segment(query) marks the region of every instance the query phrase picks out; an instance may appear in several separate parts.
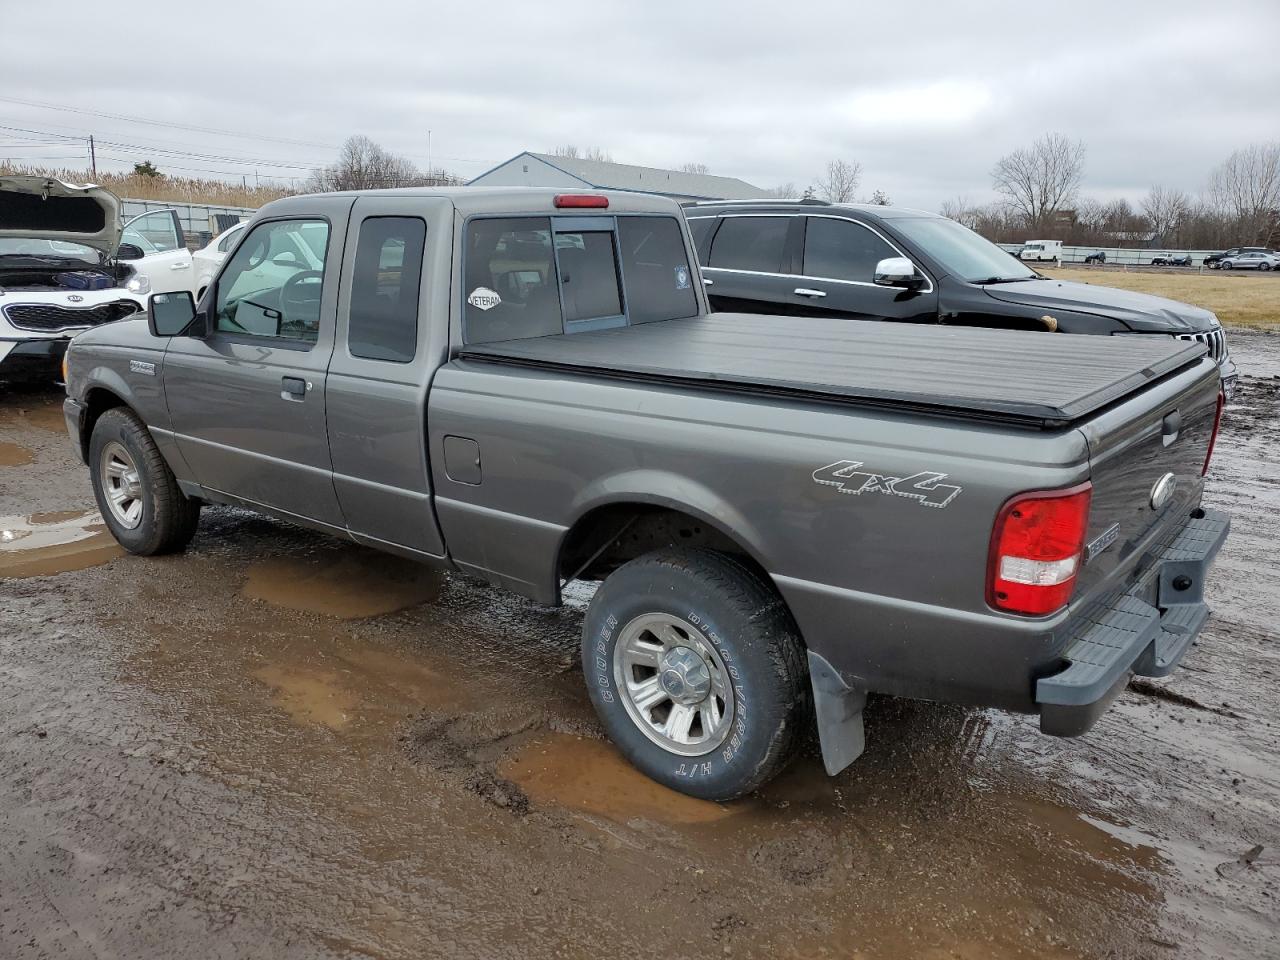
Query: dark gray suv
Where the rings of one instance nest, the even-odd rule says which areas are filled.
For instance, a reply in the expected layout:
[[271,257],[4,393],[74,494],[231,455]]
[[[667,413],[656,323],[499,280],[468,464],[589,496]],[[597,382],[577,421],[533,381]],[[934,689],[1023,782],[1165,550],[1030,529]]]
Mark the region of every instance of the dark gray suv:
[[1205,308],[1111,287],[1049,279],[959,223],[925,211],[879,205],[831,204],[816,200],[702,202],[684,205],[713,311],[798,315],[1092,334],[1162,334],[1204,343],[1220,367],[1225,391],[1230,399],[1238,378],[1217,317]]

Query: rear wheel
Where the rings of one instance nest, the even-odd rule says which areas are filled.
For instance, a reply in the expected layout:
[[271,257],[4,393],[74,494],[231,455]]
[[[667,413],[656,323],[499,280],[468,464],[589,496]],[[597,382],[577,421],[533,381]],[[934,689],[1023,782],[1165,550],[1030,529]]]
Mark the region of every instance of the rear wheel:
[[708,550],[676,549],[655,552],[627,563],[608,577],[591,602],[584,626],[583,661],[591,698],[605,729],[624,755],[645,774],[669,787],[703,799],[728,800],[757,789],[784,767],[812,724],[810,693],[803,647],[793,621],[773,587],[737,559]]
[[1263,263],[1258,266],[1261,271],[1268,271],[1272,270],[1272,266],[1267,263]]
[[200,504],[182,494],[172,473],[146,427],[133,411],[119,407],[107,411],[96,421],[90,441],[89,460],[92,485],[99,509],[111,533],[126,550],[137,555],[155,555],[179,550],[191,540],[198,523]]

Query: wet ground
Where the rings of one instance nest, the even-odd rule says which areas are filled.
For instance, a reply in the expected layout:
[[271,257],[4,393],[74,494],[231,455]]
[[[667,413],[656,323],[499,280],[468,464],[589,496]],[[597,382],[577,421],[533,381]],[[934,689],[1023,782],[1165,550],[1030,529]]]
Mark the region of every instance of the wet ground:
[[0,958],[708,956],[910,958],[1280,957],[1280,591],[1275,550],[1280,534],[1280,337],[1237,335],[1232,344],[1246,377],[1219,444],[1208,500],[1233,512],[1236,524],[1207,591],[1217,612],[1205,636],[1173,678],[1128,690],[1087,738],[1041,738],[1032,718],[883,699],[868,707],[868,753],[841,776],[828,780],[812,751],[761,795],[723,806],[675,795],[635,774],[601,738],[583,689],[576,651],[584,593],[563,610],[543,609],[479,583],[446,576],[240,511],[207,509],[192,547],[182,556],[144,561],[122,555],[99,525],[84,469],[72,460],[54,392],[0,392]]

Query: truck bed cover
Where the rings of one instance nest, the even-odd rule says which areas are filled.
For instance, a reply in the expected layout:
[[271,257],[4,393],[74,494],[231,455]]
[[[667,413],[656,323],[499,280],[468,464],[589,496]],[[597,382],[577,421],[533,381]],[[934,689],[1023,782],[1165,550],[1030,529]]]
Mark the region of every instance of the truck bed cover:
[[569,334],[464,346],[460,356],[607,376],[805,396],[816,399],[894,406],[1002,420],[1047,428],[1074,422],[1189,364],[1206,352],[1202,344],[1152,336],[1087,336],[837,319],[718,313],[714,315]]

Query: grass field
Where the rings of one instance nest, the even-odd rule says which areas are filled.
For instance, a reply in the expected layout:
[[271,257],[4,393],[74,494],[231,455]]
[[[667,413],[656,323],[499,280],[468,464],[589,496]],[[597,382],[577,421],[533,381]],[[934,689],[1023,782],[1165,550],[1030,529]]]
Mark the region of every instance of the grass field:
[[166,176],[149,177],[131,173],[115,173],[100,171],[95,179],[89,170],[62,169],[10,164],[0,160],[0,175],[36,175],[78,184],[94,183],[111,191],[121,198],[256,208],[291,192],[277,187],[253,187],[228,181]]
[[1248,275],[1214,272],[1199,274],[1168,274],[1059,268],[1040,271],[1054,278],[1114,287],[1160,296],[1200,306],[1213,311],[1225,326],[1280,331],[1280,277]]

